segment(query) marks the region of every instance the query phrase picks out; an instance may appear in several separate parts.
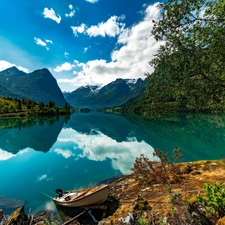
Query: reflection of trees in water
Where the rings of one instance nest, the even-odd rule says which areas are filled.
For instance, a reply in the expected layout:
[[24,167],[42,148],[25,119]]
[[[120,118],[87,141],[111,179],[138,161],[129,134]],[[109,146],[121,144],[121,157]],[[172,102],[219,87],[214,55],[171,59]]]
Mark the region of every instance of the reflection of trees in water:
[[15,154],[21,150],[27,148],[31,148],[35,150],[45,152],[49,151],[52,146],[57,140],[58,135],[61,131],[66,119],[63,117],[25,117],[21,118],[0,119],[0,149],[10,152]]
[[159,149],[165,152],[171,152],[175,148],[181,148],[181,150],[184,154],[184,160],[196,160],[205,158],[206,159],[219,159],[223,157],[223,153],[225,142],[225,114],[175,114],[160,119],[150,120],[134,115],[126,115],[126,119],[130,122],[139,126],[136,127],[142,127],[146,134],[145,139],[154,149]]
[[[15,128],[21,132],[25,128],[36,128],[29,131],[25,129],[23,133],[17,137],[22,140],[16,140],[17,144],[20,143],[21,147],[25,147],[26,142],[35,149],[47,151],[57,139],[57,137],[61,130],[62,126],[71,128],[82,134],[93,135],[93,131],[98,131],[118,142],[126,142],[134,138],[139,142],[144,141],[155,149],[159,149],[164,152],[172,153],[174,148],[180,148],[184,156],[183,161],[191,161],[201,159],[218,159],[224,157],[223,152],[225,141],[225,115],[221,114],[180,114],[172,115],[166,118],[151,120],[135,115],[118,115],[92,112],[87,114],[77,113],[71,115],[71,119],[68,117],[29,117],[4,119],[0,119],[0,130],[2,130],[2,135],[11,135],[11,139],[14,141],[12,134],[16,133]],[[7,134],[3,129],[12,129],[11,134]],[[6,140],[4,141],[2,136],[1,142],[7,146]],[[36,135],[35,137],[31,132]],[[6,150],[7,148],[2,148]]]
[[90,113],[88,114],[75,114],[71,116],[71,120],[69,121],[67,126],[70,127],[80,133],[85,133],[90,134],[91,130],[95,129],[110,137],[118,142],[126,141],[130,138],[135,137],[138,142],[144,141],[155,149],[159,149],[164,152],[172,153],[174,148],[181,148],[181,150],[184,155],[183,161],[203,159],[218,159],[222,157],[225,141],[225,115],[221,114],[196,114],[192,113],[184,114],[174,114],[167,117],[154,119],[149,119],[133,114],[128,114],[120,115],[100,113]]
[[31,117],[13,118],[4,118],[0,119],[0,129],[6,129],[17,128],[20,130],[23,128],[31,127],[36,125],[38,122],[39,126],[42,126],[46,124],[47,124],[50,126],[59,121],[60,118],[64,118],[65,120],[65,122],[67,122],[69,118],[68,116],[60,116],[62,117],[56,116],[50,116],[52,117],[46,116],[41,116],[39,117]]
[[75,113],[71,115],[71,118],[66,126],[71,128],[75,130],[80,133],[84,133],[89,134],[95,130],[97,130],[111,138],[119,142],[126,140],[126,139],[129,135],[131,128],[132,124],[129,123],[125,118],[120,115],[110,114],[98,112],[92,112],[87,114],[85,113]]

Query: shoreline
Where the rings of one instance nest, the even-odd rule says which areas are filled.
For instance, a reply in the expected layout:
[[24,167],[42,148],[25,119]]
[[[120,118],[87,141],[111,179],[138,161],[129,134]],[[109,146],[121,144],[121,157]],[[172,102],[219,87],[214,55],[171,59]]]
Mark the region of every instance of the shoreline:
[[[189,218],[188,211],[183,201],[187,201],[190,207],[199,207],[196,198],[197,195],[204,195],[204,183],[214,184],[215,182],[219,182],[223,183],[225,179],[225,160],[200,160],[202,161],[180,163],[175,166],[182,172],[178,175],[180,180],[175,180],[171,178],[170,183],[165,184],[163,183],[155,183],[148,185],[140,184],[138,180],[134,178],[133,174],[122,176],[108,181],[109,189],[109,196],[107,200],[103,205],[106,206],[106,210],[97,209],[93,209],[93,215],[96,215],[99,225],[118,224],[120,220],[133,218],[136,221],[142,221],[159,220],[164,218],[171,219],[171,209],[175,209],[174,213],[178,213],[179,217],[179,207],[186,213],[185,216]],[[91,224],[96,224],[88,213],[87,212],[76,220],[82,225],[86,225],[87,221]],[[215,221],[220,219],[214,216],[210,215],[205,215],[200,217],[201,220],[206,219]],[[64,218],[65,222],[74,217],[64,214]],[[74,221],[69,224],[76,224]]]

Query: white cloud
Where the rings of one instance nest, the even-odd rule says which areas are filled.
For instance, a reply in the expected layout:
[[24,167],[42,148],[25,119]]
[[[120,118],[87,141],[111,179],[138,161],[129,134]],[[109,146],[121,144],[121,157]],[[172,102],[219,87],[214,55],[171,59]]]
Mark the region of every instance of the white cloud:
[[61,155],[65,158],[67,159],[68,158],[72,156],[74,156],[74,154],[69,150],[55,149],[54,152],[56,152],[56,153]]
[[44,10],[42,14],[44,15],[44,18],[48,18],[53,20],[57,22],[58,23],[60,23],[61,19],[61,16],[60,15],[56,15],[55,11],[51,8],[52,9],[44,8]]
[[88,49],[88,47],[85,47],[84,49],[84,53],[86,53]]
[[85,29],[86,25],[82,23],[80,26],[71,26],[71,28],[74,34],[74,36],[78,36],[78,33],[84,33],[85,31]]
[[73,10],[69,13],[66,13],[65,16],[68,17],[73,17],[75,14],[75,10]]
[[[89,30],[90,35],[112,35],[118,35],[117,43],[118,47],[111,52],[111,61],[107,61],[103,59],[97,59],[83,63],[79,62],[75,64],[74,71],[75,77],[72,79],[58,79],[59,86],[63,89],[65,88],[69,91],[75,90],[77,88],[89,84],[101,84],[105,85],[113,81],[118,78],[129,78],[134,79],[141,78],[145,79],[145,72],[153,72],[153,69],[149,66],[148,62],[153,59],[159,47],[164,42],[157,42],[151,33],[153,26],[152,20],[157,20],[160,16],[160,10],[157,6],[158,2],[153,5],[149,5],[143,12],[143,19],[138,23],[127,28],[117,25],[117,17],[112,17],[106,22],[110,25],[107,29],[102,22],[101,25],[96,26],[97,29]],[[86,32],[83,28],[82,33]]]
[[18,155],[22,155],[27,153],[31,151],[30,150],[29,148],[25,148],[25,149],[19,151],[18,154]]
[[15,66],[15,64],[13,64],[4,60],[0,60],[0,71],[4,70],[11,67]]
[[67,59],[69,57],[69,53],[68,52],[64,52],[64,55]]
[[35,43],[38,45],[45,46],[43,47],[47,46],[47,44],[39,38],[34,37]]
[[56,72],[68,71],[72,69],[74,66],[74,65],[67,62],[63,63],[62,65],[58,66],[54,69],[52,69]]
[[50,40],[45,39],[46,42],[52,44],[54,43],[52,42],[54,41]]
[[98,0],[86,0],[87,2],[94,3],[98,2]]
[[[104,161],[108,159],[112,159],[112,168],[119,170],[124,174],[129,174],[135,160],[142,153],[150,159],[157,160],[153,156],[154,149],[150,145],[143,141],[139,141],[134,137],[130,137],[125,141],[119,142],[105,135],[97,130],[93,130],[93,135],[90,135],[79,133],[71,129],[63,129],[57,141],[60,142],[67,142],[76,143],[75,146],[76,146],[73,152],[73,156],[76,161],[77,157],[78,156],[82,158],[86,157],[90,160],[97,161]],[[76,149],[83,149],[83,151],[78,155],[76,153]],[[70,157],[72,152],[67,156]]]
[[100,36],[104,36],[102,37],[109,36],[114,37],[120,33],[124,28],[125,24],[123,23],[117,22],[120,20],[124,18],[125,17],[121,17],[113,16],[112,17],[108,19],[105,23],[103,22],[100,23],[96,26],[91,26],[91,27],[86,30],[88,31],[86,31],[89,36],[95,36],[93,37]]
[[115,16],[110,17],[106,22],[102,22],[97,25],[94,25],[88,28],[87,27],[83,22],[80,26],[71,26],[72,31],[73,29],[74,36],[78,36],[78,33],[81,33],[89,35],[91,37],[101,36],[103,37],[107,36],[114,37],[120,33],[124,30],[125,24],[118,21],[125,19],[124,18],[124,16],[119,16],[121,17]]
[[41,40],[40,38],[34,37],[35,43],[38,45],[45,47],[48,52],[50,49],[47,45],[47,43],[53,44],[52,40],[49,40],[45,39],[45,41]]
[[67,18],[68,17],[73,17],[75,14],[75,10],[71,11],[69,14],[65,14]]
[[73,9],[73,5],[71,4],[70,3],[69,8],[71,11],[70,12],[65,14],[66,17],[73,17],[74,16],[76,11]]
[[15,156],[15,155],[9,152],[5,151],[1,149],[0,150],[0,161],[4,161],[9,159]]
[[28,153],[30,151],[29,148],[24,148],[26,149],[21,150],[16,154],[14,154],[10,152],[3,150],[0,148],[0,161],[4,161],[16,156],[16,155],[20,155]]
[[40,181],[45,180],[43,179],[47,179],[47,174],[43,174],[45,175],[41,175],[40,178],[39,176],[37,180]]
[[26,73],[29,73],[29,69],[25,68],[21,66],[19,66],[15,64],[10,63],[10,62],[4,60],[0,60],[0,71],[7,69],[14,66],[18,68],[20,70]]

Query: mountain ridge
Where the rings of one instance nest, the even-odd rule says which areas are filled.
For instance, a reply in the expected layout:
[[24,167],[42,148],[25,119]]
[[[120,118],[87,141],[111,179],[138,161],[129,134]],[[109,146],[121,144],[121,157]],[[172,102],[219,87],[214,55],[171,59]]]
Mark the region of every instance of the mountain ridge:
[[120,106],[131,100],[129,99],[136,99],[145,92],[145,79],[144,82],[141,78],[135,79],[125,79],[119,78],[106,85],[90,85],[82,86],[71,92],[62,92],[58,85],[56,80],[48,69],[44,68],[35,70],[29,73],[25,73],[14,66],[0,72],[0,97],[4,97],[32,99],[37,102],[42,102],[46,104],[50,101],[53,101],[56,105],[61,107],[68,103],[72,107],[77,109],[88,108],[92,110],[96,110]]
[[14,66],[4,70],[0,72],[0,96],[2,97],[23,98],[28,99],[32,99],[37,102],[42,102],[46,104],[50,101],[53,101],[56,105],[61,107],[65,105],[66,101],[63,95],[61,90],[58,85],[56,80],[53,76],[48,69],[44,68],[42,69],[38,69],[30,73],[25,73]]
[[114,81],[100,88],[98,86],[88,85],[80,87],[70,93],[63,93],[64,96],[68,103],[75,108],[89,108],[92,110],[103,109],[103,108],[120,106],[130,99],[138,96],[143,94],[145,91],[144,85],[145,83],[141,78],[135,79],[125,79],[119,78]]

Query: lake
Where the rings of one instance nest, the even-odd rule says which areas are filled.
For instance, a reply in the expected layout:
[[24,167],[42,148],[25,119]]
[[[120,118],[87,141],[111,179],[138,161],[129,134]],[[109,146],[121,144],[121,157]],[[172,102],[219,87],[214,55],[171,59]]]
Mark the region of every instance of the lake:
[[[62,190],[84,188],[89,187],[119,176],[129,174],[136,158],[142,153],[152,160],[154,150],[159,149],[164,152],[172,153],[174,148],[180,148],[183,154],[183,162],[201,160],[222,159],[225,155],[225,115],[219,115],[203,114],[199,115],[191,114],[175,115],[165,119],[148,120],[138,116],[118,115],[92,112],[90,113],[76,113],[71,115],[69,119],[61,118],[42,118],[0,119],[0,169],[1,173],[0,192],[0,196],[26,201],[25,208],[26,212],[30,211],[34,213],[44,209],[54,210],[55,206],[50,197],[56,196],[55,189],[60,187]],[[6,215],[13,208],[4,208]]]

